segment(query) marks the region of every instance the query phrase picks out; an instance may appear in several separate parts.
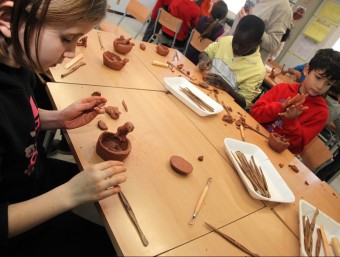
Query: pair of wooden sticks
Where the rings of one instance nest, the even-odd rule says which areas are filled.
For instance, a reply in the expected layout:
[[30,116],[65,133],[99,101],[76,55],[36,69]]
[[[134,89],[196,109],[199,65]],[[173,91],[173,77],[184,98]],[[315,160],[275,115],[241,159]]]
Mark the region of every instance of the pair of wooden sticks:
[[214,111],[214,108],[213,108],[196,95],[189,89],[190,88],[184,87],[186,88],[180,87],[181,92],[182,92],[192,100],[197,106],[203,110],[206,110],[212,112]]

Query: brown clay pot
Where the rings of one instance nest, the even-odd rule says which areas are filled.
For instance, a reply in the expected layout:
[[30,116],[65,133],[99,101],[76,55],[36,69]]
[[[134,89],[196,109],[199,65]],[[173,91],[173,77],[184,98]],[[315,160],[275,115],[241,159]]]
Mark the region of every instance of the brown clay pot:
[[289,141],[282,136],[274,132],[273,132],[269,135],[268,142],[269,146],[275,151],[279,153],[283,151],[288,148],[290,144]]
[[129,53],[132,49],[134,45],[135,44],[130,42],[131,38],[127,39],[126,40],[122,34],[120,37],[115,39],[113,42],[113,46],[115,51],[121,54],[125,54]]
[[122,69],[129,60],[130,59],[126,58],[123,59],[119,56],[109,51],[105,51],[103,54],[103,61],[104,65],[111,69],[116,70],[118,71]]
[[96,148],[96,152],[102,159],[107,160],[117,160],[122,161],[127,158],[131,151],[132,147],[130,140],[126,136],[129,132],[133,131],[134,127],[131,122],[127,122],[122,126],[118,128],[116,133],[108,132],[103,132],[99,137],[97,141]]
[[160,44],[159,43],[156,47],[156,50],[159,55],[163,56],[167,56],[169,53],[169,48]]

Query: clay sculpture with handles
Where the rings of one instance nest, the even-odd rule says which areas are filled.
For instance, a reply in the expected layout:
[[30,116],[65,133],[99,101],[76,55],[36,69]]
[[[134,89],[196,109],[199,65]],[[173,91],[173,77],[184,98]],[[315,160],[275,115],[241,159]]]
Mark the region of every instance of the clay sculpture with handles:
[[115,160],[122,161],[127,158],[130,153],[132,148],[131,141],[126,137],[128,133],[134,131],[134,125],[130,122],[126,122],[123,126],[119,126],[116,133],[108,132],[103,132],[99,137],[97,141],[96,148],[96,152],[102,159],[107,160]]
[[160,44],[157,44],[156,48],[156,52],[160,55],[163,56],[167,56],[169,53],[169,48]]
[[131,38],[125,39],[123,35],[119,36],[121,37],[115,39],[113,42],[113,46],[115,51],[121,54],[125,54],[129,53],[132,49],[134,45],[134,43],[130,42]]
[[109,51],[105,51],[103,54],[103,61],[104,65],[111,69],[116,70],[118,71],[122,69],[129,60],[130,59],[126,58],[123,59],[119,56]]

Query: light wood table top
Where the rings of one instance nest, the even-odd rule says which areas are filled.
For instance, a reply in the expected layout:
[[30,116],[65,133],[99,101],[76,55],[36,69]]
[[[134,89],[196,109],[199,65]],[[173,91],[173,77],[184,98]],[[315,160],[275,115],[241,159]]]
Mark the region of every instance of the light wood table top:
[[283,83],[288,83],[290,84],[297,83],[297,82],[293,80],[290,76],[282,74],[281,72],[283,67],[279,64],[273,61],[271,62],[267,62],[267,64],[266,65],[270,67],[275,69],[275,73],[276,75],[273,79],[271,76],[271,72],[266,70],[264,81],[269,87],[272,87],[278,84]]
[[[62,74],[69,70],[64,68],[65,64],[69,62],[69,59],[65,59],[64,62],[55,67],[49,68],[55,82],[67,83],[86,84],[113,87],[133,88],[150,90],[165,91],[164,85],[151,73],[148,70],[141,60],[132,52],[137,51],[143,51],[136,44],[128,54],[125,55],[117,54],[123,58],[128,58],[129,62],[119,71],[117,71],[110,69],[103,64],[103,53],[106,49],[114,53],[113,44],[114,39],[120,36],[111,32],[99,31],[94,29],[87,34],[87,47],[77,47],[76,51],[76,55],[83,54],[83,58],[82,61],[86,62],[86,65],[81,67],[71,74],[61,79],[61,74]],[[98,32],[99,32],[104,46],[105,50],[102,50],[98,38]]]
[[[68,139],[72,143],[71,147],[79,167],[84,168],[103,160],[95,153],[96,142],[101,132],[97,126],[97,120],[102,119],[108,126],[110,131],[114,131],[127,121],[133,122],[135,129],[128,136],[132,143],[132,152],[124,162],[127,168],[127,173],[128,180],[122,185],[122,189],[129,201],[143,231],[150,243],[148,247],[143,246],[135,229],[129,219],[116,195],[103,200],[99,203],[110,235],[118,254],[143,256],[158,255],[204,235],[208,232],[201,222],[207,220],[219,227],[226,225],[244,217],[264,207],[263,203],[252,198],[245,189],[238,175],[207,139],[170,99],[168,95],[163,92],[82,85],[72,85],[61,83],[48,83],[48,90],[56,107],[61,109],[78,99],[89,96],[95,91],[100,91],[108,100],[107,105],[118,106],[122,113],[118,120],[112,120],[107,114],[101,115],[89,124],[81,128],[67,131]],[[170,168],[169,160],[171,155],[180,155],[192,163],[195,171],[187,176],[179,175]],[[188,224],[201,193],[209,176],[213,180],[207,196],[194,225],[191,228]],[[121,104],[123,99],[129,108],[126,113]],[[199,155],[204,155],[204,159],[201,163],[197,159]]]
[[[256,253],[260,256],[299,256],[299,240],[276,216],[268,207],[266,207],[244,218],[226,226],[219,228],[220,231],[231,237],[243,245],[248,249],[254,253]],[[204,225],[205,229],[208,234],[191,242],[178,247],[161,255],[162,256],[246,256],[250,256],[236,247],[214,232],[210,232],[210,229]],[[216,227],[209,219],[205,221]]]

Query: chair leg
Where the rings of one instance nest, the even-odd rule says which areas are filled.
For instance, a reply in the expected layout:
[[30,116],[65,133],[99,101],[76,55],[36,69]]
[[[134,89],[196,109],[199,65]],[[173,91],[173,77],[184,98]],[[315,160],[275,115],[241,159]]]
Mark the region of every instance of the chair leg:
[[122,17],[118,22],[117,25],[119,26],[122,21],[126,16],[126,13],[124,13]]

